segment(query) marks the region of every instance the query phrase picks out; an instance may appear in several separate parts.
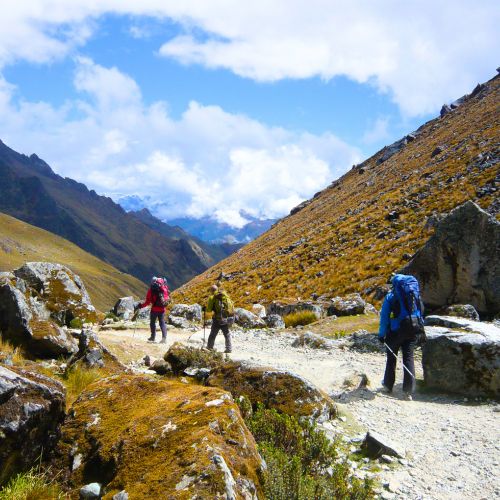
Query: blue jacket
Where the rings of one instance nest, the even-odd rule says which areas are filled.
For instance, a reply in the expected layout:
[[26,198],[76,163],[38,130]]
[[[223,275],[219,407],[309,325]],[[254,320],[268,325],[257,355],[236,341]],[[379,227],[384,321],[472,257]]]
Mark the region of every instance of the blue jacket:
[[386,337],[390,331],[396,331],[399,329],[399,325],[400,321],[399,318],[390,318],[391,315],[392,305],[395,298],[393,291],[390,291],[386,296],[384,300],[380,314],[379,337],[380,338]]

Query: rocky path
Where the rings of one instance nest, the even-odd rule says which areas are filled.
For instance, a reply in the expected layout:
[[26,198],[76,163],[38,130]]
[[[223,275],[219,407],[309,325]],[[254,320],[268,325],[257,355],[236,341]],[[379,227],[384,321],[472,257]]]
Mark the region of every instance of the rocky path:
[[[382,354],[357,352],[346,349],[336,348],[326,351],[291,347],[295,336],[288,334],[271,335],[264,331],[236,331],[233,336],[234,346],[233,359],[250,361],[256,364],[291,370],[303,376],[328,393],[337,395],[340,409],[346,416],[342,431],[355,439],[367,430],[373,430],[402,445],[407,451],[406,459],[395,465],[385,465],[379,477],[385,486],[383,498],[433,499],[487,499],[500,498],[500,405],[492,402],[477,402],[440,394],[417,393],[413,401],[402,400],[401,390],[402,373],[398,373],[397,383],[393,395],[382,394],[379,390],[385,362]],[[201,346],[203,334],[170,329],[167,346],[146,343],[147,330],[100,332],[101,339],[125,361],[131,361],[148,354],[159,358],[175,340]],[[349,387],[348,382],[364,372],[371,383],[365,391]],[[223,339],[220,335],[216,343],[216,348],[223,350]],[[422,374],[417,372],[417,378],[422,378]]]

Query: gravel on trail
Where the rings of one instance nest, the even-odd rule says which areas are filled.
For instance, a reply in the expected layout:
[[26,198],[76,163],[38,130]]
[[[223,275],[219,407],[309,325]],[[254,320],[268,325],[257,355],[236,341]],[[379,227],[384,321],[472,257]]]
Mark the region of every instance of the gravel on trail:
[[[377,475],[382,486],[380,498],[429,499],[461,499],[488,500],[500,497],[500,404],[490,401],[475,401],[470,398],[417,390],[413,401],[404,400],[401,387],[402,368],[399,360],[395,390],[390,394],[383,393],[380,386],[385,364],[385,355],[381,353],[355,351],[341,345],[325,350],[291,346],[297,335],[282,331],[254,330],[235,330],[233,332],[233,352],[230,356],[235,360],[246,360],[258,365],[290,370],[304,377],[335,398],[344,417],[331,426],[331,430],[341,430],[346,439],[359,446],[359,439],[368,431],[374,431],[401,445],[406,451],[405,459],[395,459],[393,464],[381,464],[382,470]],[[173,342],[178,341],[201,347],[204,333],[170,329],[166,346],[146,342],[148,332],[144,329],[137,330],[101,331],[99,335],[102,341],[124,361],[140,360],[146,354],[160,359]],[[364,373],[370,382],[366,388],[357,390],[356,381],[361,378]],[[215,345],[216,349],[223,351],[223,336],[219,335]],[[423,380],[421,365],[417,360],[417,380]]]

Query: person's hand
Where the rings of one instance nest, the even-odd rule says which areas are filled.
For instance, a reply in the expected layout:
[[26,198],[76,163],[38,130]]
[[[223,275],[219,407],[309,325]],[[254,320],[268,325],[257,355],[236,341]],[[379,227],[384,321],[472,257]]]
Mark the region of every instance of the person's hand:
[[384,337],[378,337],[379,342],[383,344],[385,344],[386,339],[385,335]]
[[205,312],[206,311],[206,307],[204,304],[202,307],[202,311]]
[[137,312],[140,308],[141,304],[139,303],[140,304],[135,304],[134,307],[134,312]]

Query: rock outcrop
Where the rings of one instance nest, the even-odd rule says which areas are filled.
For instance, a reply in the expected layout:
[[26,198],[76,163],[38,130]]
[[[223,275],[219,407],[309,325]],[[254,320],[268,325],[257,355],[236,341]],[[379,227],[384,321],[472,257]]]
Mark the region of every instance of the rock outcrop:
[[173,381],[162,380],[140,375],[123,375],[104,379],[92,385],[89,390],[81,395],[64,425],[61,439],[54,462],[55,467],[62,470],[62,478],[76,497],[81,487],[89,483],[97,483],[101,486],[100,495],[110,499],[124,491],[132,498],[263,498],[258,476],[261,463],[254,439],[244,424],[238,408],[229,394],[223,390]]
[[199,349],[181,344],[176,342],[172,345],[164,356],[164,360],[170,364],[175,375],[182,375],[187,368],[206,368],[211,369],[217,367],[223,363],[223,359],[222,354],[215,351],[211,351],[204,349]]
[[479,396],[500,398],[500,328],[492,324],[481,323],[461,318],[431,316],[426,319],[426,326],[427,341],[423,348],[423,355],[422,359],[425,383],[428,387],[475,397]]
[[287,371],[270,368],[259,367],[244,363],[230,362],[213,369],[207,380],[208,385],[214,387],[220,387],[232,393],[235,398],[241,396],[247,397],[254,406],[261,403],[268,407],[299,418],[307,418],[321,422],[328,420],[336,415],[336,409],[332,400],[308,381],[298,375]]
[[266,326],[265,322],[262,318],[251,312],[245,309],[241,308],[235,308],[235,320],[236,324],[244,328],[261,328]]
[[312,333],[312,332],[307,331],[302,333],[293,341],[292,346],[295,347],[308,347],[314,349],[321,349],[328,350],[333,348],[337,344],[335,341],[325,338],[324,336]]
[[267,327],[271,328],[280,329],[284,329],[286,326],[284,321],[280,315],[276,314],[270,314],[265,317],[265,322],[267,326]]
[[286,303],[275,301],[268,305],[267,310],[267,315],[278,315],[282,317],[286,315],[301,311],[312,311],[316,316],[319,319],[323,317],[325,313],[323,307],[319,304],[314,303],[310,301],[301,301],[293,303]]
[[129,296],[130,297],[125,297],[119,298],[115,304],[113,309],[113,313],[120,319],[127,320],[131,319],[134,314],[134,307],[136,303],[133,297]]
[[55,302],[47,302],[36,289],[31,288],[24,280],[9,273],[3,273],[0,279],[0,330],[3,338],[16,346],[20,345],[33,356],[51,358],[62,356],[67,356],[77,351],[77,345],[73,337],[54,321],[51,309]]
[[472,304],[480,314],[491,316],[500,313],[500,223],[470,200],[450,212],[450,214],[439,223],[434,234],[401,272],[405,274],[413,274],[418,278],[421,284],[423,301],[431,308],[435,309],[452,304]]
[[337,316],[349,316],[353,315],[362,314],[365,312],[366,303],[359,294],[351,294],[344,297],[335,297],[328,303],[327,308],[327,315],[330,316],[334,315]]
[[42,454],[49,453],[56,443],[59,436],[59,429],[65,414],[65,392],[63,387],[60,383],[41,374],[16,367],[8,367],[0,366],[0,485],[17,472],[25,471],[33,466]]
[[185,318],[187,320],[193,322],[202,322],[202,307],[198,304],[175,304],[172,308],[170,313],[172,317],[173,316]]

